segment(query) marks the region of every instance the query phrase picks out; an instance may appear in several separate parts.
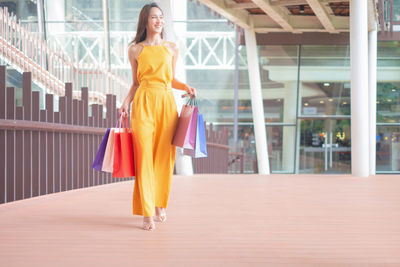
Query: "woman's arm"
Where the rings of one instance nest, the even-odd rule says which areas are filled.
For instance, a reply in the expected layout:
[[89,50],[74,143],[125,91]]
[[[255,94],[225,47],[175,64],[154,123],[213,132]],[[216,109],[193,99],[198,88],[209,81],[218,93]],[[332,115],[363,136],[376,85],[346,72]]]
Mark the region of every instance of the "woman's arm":
[[179,54],[179,50],[176,44],[171,42],[170,41],[170,46],[173,51],[173,60],[172,65],[173,75],[173,79],[171,83],[171,86],[176,89],[185,91],[189,94],[196,96],[196,90],[190,86],[182,82],[181,82],[175,78],[175,70],[176,64]]
[[137,55],[141,52],[138,50],[141,50],[141,46],[135,45],[133,45],[129,48],[128,55],[132,71],[132,80],[133,82],[129,92],[126,98],[125,99],[124,103],[126,103],[129,105],[132,101],[134,97],[136,90],[139,86],[139,84],[137,80],[137,65],[138,67],[137,59]]
[[139,86],[137,79],[137,56],[140,52],[141,51],[141,47],[137,45],[133,45],[129,48],[128,53],[128,55],[132,70],[132,78],[133,82],[128,94],[123,102],[121,107],[119,111],[120,115],[122,113],[123,117],[128,115],[129,107],[130,104],[134,98],[136,91]]

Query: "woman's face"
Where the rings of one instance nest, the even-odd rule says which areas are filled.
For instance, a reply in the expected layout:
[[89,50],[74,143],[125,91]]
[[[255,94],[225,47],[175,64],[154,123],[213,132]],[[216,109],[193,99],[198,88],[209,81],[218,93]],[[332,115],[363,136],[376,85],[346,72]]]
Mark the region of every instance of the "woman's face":
[[161,33],[164,25],[164,18],[162,12],[159,8],[155,7],[153,7],[150,9],[147,26],[147,31],[150,32]]

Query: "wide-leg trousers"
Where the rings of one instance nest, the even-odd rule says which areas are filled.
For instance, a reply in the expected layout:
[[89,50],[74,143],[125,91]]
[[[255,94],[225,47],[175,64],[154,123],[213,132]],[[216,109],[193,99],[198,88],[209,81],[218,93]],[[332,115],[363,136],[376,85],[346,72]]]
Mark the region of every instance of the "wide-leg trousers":
[[134,150],[135,178],[133,196],[133,214],[147,217],[154,216],[155,212],[155,207],[160,207],[167,208],[174,168],[176,147],[171,144],[178,119],[178,114],[175,100],[171,88],[164,85],[156,86],[140,86],[136,91],[132,105],[131,114],[131,124]]

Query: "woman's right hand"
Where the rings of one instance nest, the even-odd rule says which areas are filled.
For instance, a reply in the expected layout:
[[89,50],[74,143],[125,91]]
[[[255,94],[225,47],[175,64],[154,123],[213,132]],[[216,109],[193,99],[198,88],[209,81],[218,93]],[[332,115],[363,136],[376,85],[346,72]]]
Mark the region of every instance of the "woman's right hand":
[[129,106],[128,104],[124,102],[121,107],[120,106],[119,113],[120,117],[127,117],[128,115],[129,110]]

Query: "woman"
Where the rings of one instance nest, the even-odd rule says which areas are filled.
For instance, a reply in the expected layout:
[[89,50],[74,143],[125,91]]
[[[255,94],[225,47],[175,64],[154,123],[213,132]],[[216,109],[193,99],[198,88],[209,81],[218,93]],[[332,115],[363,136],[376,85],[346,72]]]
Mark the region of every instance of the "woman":
[[174,78],[176,61],[178,57],[178,49],[175,43],[163,41],[164,29],[164,19],[162,10],[155,2],[144,6],[140,12],[136,36],[130,45],[128,54],[132,70],[133,84],[119,111],[125,118],[128,114],[129,106],[133,99],[131,114],[131,126],[133,134],[134,156],[136,175],[133,196],[133,214],[144,216],[142,229],[149,230],[155,229],[153,217],[157,221],[162,222],[166,221],[166,211],[174,167],[176,146],[171,145],[171,143],[178,119],[177,108],[171,87],[186,91],[192,97],[196,97],[196,90]]

